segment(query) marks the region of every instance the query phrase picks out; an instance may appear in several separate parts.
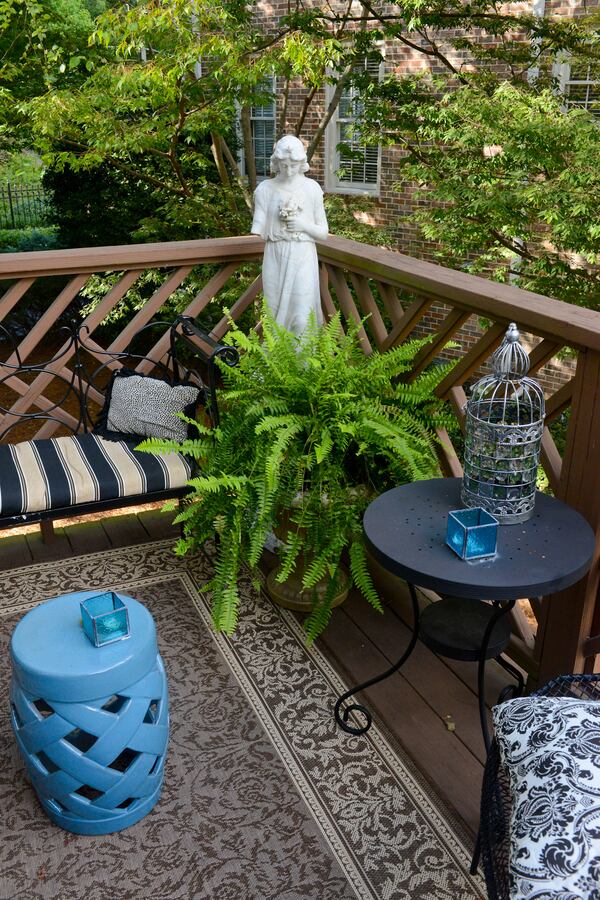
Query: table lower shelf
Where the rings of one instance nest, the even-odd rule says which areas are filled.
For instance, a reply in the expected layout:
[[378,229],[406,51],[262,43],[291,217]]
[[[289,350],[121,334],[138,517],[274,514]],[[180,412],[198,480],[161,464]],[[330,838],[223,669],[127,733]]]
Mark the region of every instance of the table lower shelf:
[[[490,620],[497,612],[497,607],[482,601],[452,597],[446,597],[422,610],[420,619],[419,637],[433,652],[452,659],[464,661],[479,661],[484,634]],[[496,624],[491,634],[485,658],[496,658],[508,645],[511,633],[510,617],[504,614]]]

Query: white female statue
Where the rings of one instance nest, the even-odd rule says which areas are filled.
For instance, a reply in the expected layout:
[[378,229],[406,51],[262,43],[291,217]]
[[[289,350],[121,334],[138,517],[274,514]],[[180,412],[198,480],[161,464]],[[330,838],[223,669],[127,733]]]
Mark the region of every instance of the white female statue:
[[323,204],[323,192],[318,183],[303,174],[309,169],[305,150],[301,141],[293,135],[286,135],[276,143],[270,162],[275,177],[261,182],[254,193],[255,207],[252,233],[260,235],[266,242],[262,269],[264,295],[276,321],[299,337],[306,331],[311,311],[319,325],[323,322],[320,295],[318,263],[315,241],[324,239],[329,232]]

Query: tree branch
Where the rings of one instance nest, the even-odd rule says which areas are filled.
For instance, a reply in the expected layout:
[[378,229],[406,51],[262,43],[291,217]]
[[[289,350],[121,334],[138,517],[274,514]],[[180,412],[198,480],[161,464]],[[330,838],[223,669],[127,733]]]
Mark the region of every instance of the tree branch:
[[230,187],[230,181],[224,161],[223,156],[220,137],[216,132],[211,132],[211,149],[213,156],[219,175],[222,184],[226,187]]
[[283,135],[286,121],[289,96],[290,82],[290,75],[286,76],[283,94],[283,101],[278,123],[277,125],[275,139],[277,140]]
[[344,89],[349,79],[352,72],[352,66],[348,65],[341,75],[337,82],[336,87],[331,100],[319,125],[307,149],[307,160],[310,161],[318,146],[328,124],[335,112]]
[[469,84],[468,80],[460,72],[441,51],[433,38],[430,37],[425,30],[417,30],[417,33],[420,34],[423,39],[428,42],[431,49],[431,54],[443,64],[448,70],[452,72],[461,83],[465,85]]
[[178,157],[177,152],[179,137],[185,124],[187,116],[185,106],[185,98],[181,96],[178,105],[178,120],[171,139],[168,155],[170,163],[185,196],[193,196],[189,188],[185,179]]
[[246,106],[241,108],[240,117],[240,122],[242,133],[244,156],[245,166],[249,184],[251,191],[255,190],[257,182],[257,177],[252,138],[251,122],[250,117],[250,108]]
[[299,137],[307,115],[311,103],[317,91],[317,86],[312,86],[304,98],[302,109],[295,126],[294,131],[295,135]]
[[229,164],[235,180],[242,194],[245,204],[251,212],[253,207],[252,197],[240,171],[239,166],[231,151],[223,137],[219,135],[223,153]]

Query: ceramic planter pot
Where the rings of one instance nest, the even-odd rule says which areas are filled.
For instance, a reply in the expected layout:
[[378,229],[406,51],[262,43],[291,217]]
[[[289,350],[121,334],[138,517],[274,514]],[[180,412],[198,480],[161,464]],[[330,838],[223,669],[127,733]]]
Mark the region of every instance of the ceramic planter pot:
[[[295,571],[283,582],[277,582],[277,575],[281,568],[279,564],[269,573],[266,583],[268,594],[275,603],[281,607],[305,613],[310,613],[314,607],[315,594],[318,599],[324,597],[331,580],[327,577],[320,580],[314,588],[306,589],[301,585],[305,572],[313,562],[314,556],[310,554],[301,554],[296,562]],[[347,597],[352,583],[350,574],[345,567],[340,567],[342,577],[340,585],[332,602],[332,607],[340,605]],[[291,513],[286,512],[280,518],[280,522],[274,530],[275,535],[281,540],[285,539],[289,530],[295,526],[291,522]],[[295,529],[302,534],[304,529]]]
[[[267,591],[272,600],[279,606],[301,612],[310,613],[313,609],[315,594],[318,600],[325,596],[329,583],[329,579],[325,578],[318,582],[314,588],[308,589],[303,588],[302,581],[305,572],[312,562],[312,557],[298,560],[295,571],[283,582],[277,582],[276,577],[280,568],[279,564],[267,577]],[[347,598],[351,585],[351,580],[349,572],[341,566],[342,583],[332,601],[332,607],[338,606]]]

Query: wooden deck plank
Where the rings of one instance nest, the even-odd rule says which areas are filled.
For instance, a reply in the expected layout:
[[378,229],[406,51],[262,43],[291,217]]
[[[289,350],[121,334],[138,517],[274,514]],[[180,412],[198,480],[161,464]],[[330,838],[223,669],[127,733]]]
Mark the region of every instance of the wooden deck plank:
[[27,565],[33,562],[33,558],[26,540],[25,535],[10,535],[0,539],[0,571]]
[[59,560],[71,556],[71,547],[64,528],[55,528],[53,538],[47,542],[43,540],[41,532],[29,533],[23,536],[26,540],[29,549],[34,562],[46,562]]
[[[451,716],[455,727],[455,735],[481,763],[485,763],[485,752],[480,725],[477,695],[459,679],[451,677],[448,669],[444,662],[425,646],[422,642],[418,641],[413,652],[401,670],[402,675],[433,711],[439,716],[441,725],[446,728],[445,717]],[[395,663],[409,642],[412,630],[389,608],[382,617],[357,593],[347,600],[344,609],[354,622],[387,659],[389,667]]]
[[112,546],[117,547],[128,546],[149,541],[148,533],[137,515],[125,515],[105,517],[101,522],[102,527],[109,539]]
[[[420,770],[441,796],[456,812],[473,833],[477,829],[479,818],[480,790],[483,768],[477,758],[468,750],[455,733],[447,730],[437,715],[401,674],[397,673],[385,681],[364,692],[361,699],[374,715],[374,720],[380,719],[417,765]],[[348,684],[358,683],[385,669],[388,663],[386,658],[344,611],[342,606],[336,610],[326,631],[319,639],[318,644]],[[422,672],[423,679],[427,679],[427,672]]]
[[112,545],[106,533],[103,528],[100,520],[83,521],[76,524],[65,526],[64,530],[67,537],[73,554],[76,555],[85,554],[110,549]]
[[177,539],[180,535],[179,526],[173,525],[172,521],[175,513],[169,512],[164,512],[158,509],[141,510],[138,514],[138,518],[142,524],[146,531],[150,540],[172,539]]

